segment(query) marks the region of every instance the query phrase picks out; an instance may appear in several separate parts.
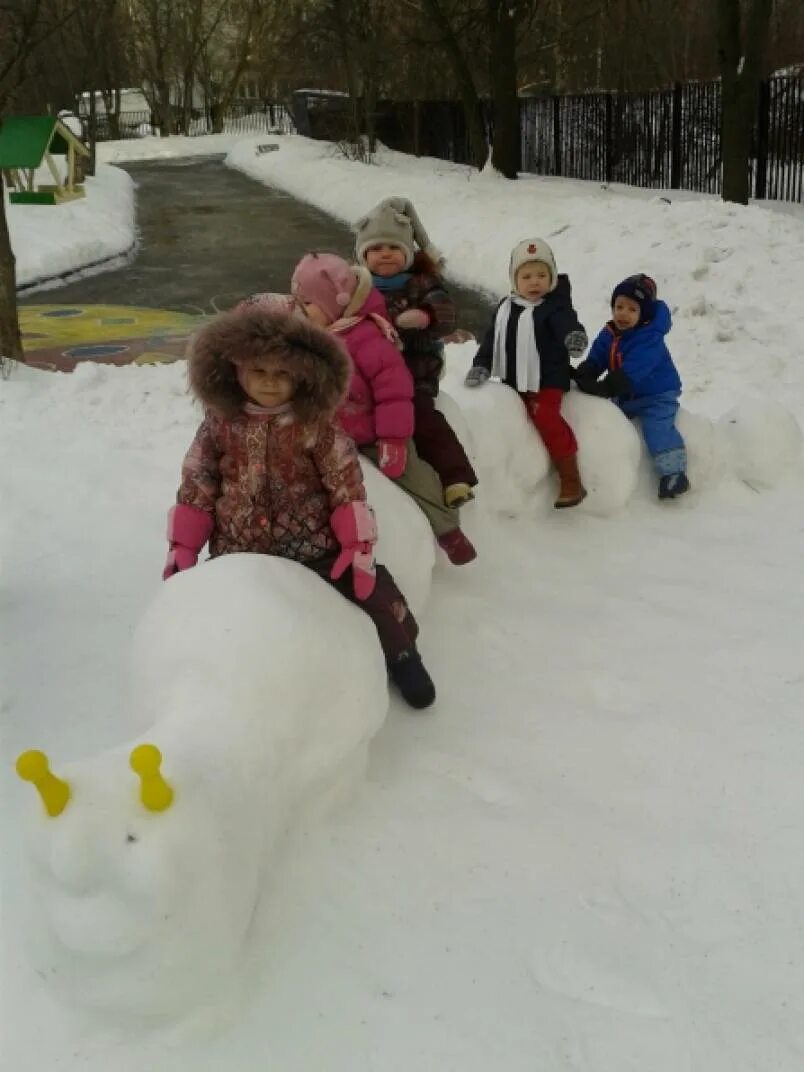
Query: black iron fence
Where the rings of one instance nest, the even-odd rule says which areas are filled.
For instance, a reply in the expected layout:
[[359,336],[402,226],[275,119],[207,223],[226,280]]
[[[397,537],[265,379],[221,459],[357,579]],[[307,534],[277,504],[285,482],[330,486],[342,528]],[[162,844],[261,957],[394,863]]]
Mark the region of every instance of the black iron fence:
[[547,99],[525,99],[521,105],[523,171],[656,188],[677,188],[716,193],[720,182],[720,113],[719,84],[677,86],[670,92],[659,91],[641,94],[590,94]]
[[[197,136],[213,133],[217,124],[221,133],[259,134],[264,133],[291,133],[294,129],[292,118],[284,105],[264,102],[237,102],[227,109],[216,125],[211,114],[199,109],[192,110],[187,120],[176,111],[172,119],[175,133]],[[150,110],[138,111],[122,111],[117,117],[100,111],[96,116],[96,141],[137,138],[161,133],[160,118]],[[88,117],[82,114],[81,120],[87,134]]]
[[[678,85],[671,89],[638,94],[603,93],[544,98],[522,98],[520,106],[523,172],[627,184],[643,187],[681,189],[716,194],[721,191],[721,159],[720,136],[721,100],[720,82]],[[774,77],[762,84],[755,126],[751,170],[754,197],[804,201],[804,75]],[[461,102],[422,101],[415,104],[382,102],[377,107],[376,129],[379,139],[391,148],[461,162],[471,160],[464,114]]]

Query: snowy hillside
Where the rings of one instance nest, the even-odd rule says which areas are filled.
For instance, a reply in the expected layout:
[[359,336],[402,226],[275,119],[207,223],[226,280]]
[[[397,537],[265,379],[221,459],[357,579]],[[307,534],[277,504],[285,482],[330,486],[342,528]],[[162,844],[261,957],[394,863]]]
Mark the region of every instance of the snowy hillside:
[[[290,822],[292,786],[257,786],[253,753],[216,763],[258,719],[259,691],[234,704],[217,628],[203,622],[204,566],[186,580],[186,638],[161,593],[165,517],[198,416],[186,395],[182,367],[80,368],[69,377],[23,370],[0,386],[0,609],[4,625],[2,694],[5,1069],[285,1072],[533,1072],[797,1072],[804,1058],[804,963],[799,954],[804,816],[801,641],[804,582],[799,566],[804,514],[799,424],[804,426],[804,328],[799,308],[804,222],[769,212],[537,179],[514,185],[438,163],[391,156],[366,169],[294,137],[261,158],[246,140],[229,161],[351,220],[388,193],[412,197],[456,279],[502,292],[510,245],[532,232],[550,237],[589,331],[603,323],[610,286],[632,270],[652,271],[676,318],[669,343],[687,385],[683,430],[690,443],[692,494],[662,505],[633,429],[607,402],[571,395],[590,501],[576,510],[556,512],[545,454],[506,388],[463,389],[472,344],[450,347],[445,404],[476,460],[481,487],[465,523],[481,557],[461,570],[405,552],[420,546],[404,501],[382,485],[381,522],[399,527],[387,554],[422,592],[422,647],[440,693],[432,714],[414,716],[395,701],[371,745],[366,775],[326,818],[306,814],[266,859],[260,899],[233,976],[223,975],[186,1020],[142,1018],[203,975],[236,913],[221,891],[239,889],[237,867],[225,868],[227,842],[272,830],[277,811],[260,821],[266,798]],[[221,812],[203,793],[166,820],[137,813],[126,749],[147,730],[171,725],[162,742],[166,769],[180,792],[195,766],[233,806]],[[41,819],[34,791],[12,776],[13,758],[32,746],[47,751],[55,772],[76,781],[74,818]],[[322,712],[327,681],[304,680],[304,652],[281,647],[264,664],[265,718],[314,694]],[[320,610],[301,626],[339,698],[356,688],[357,743],[375,731],[377,680],[343,683],[341,664],[327,662],[324,589]],[[332,632],[336,654],[368,642],[347,613]],[[21,856],[34,845],[40,896],[31,899]],[[278,634],[293,586],[278,594],[268,633]],[[196,733],[176,733],[175,710],[199,711]],[[204,702],[180,707],[187,681],[204,684]],[[230,616],[206,568],[212,605]],[[64,959],[47,960],[54,934]]]

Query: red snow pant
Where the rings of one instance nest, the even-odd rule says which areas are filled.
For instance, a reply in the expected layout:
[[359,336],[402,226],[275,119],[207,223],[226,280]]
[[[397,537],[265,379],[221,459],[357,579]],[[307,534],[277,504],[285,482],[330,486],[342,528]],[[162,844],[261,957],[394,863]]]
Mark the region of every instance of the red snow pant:
[[376,586],[367,600],[358,600],[354,597],[351,567],[337,580],[331,580],[330,572],[337,556],[329,555],[322,559],[302,563],[323,578],[342,595],[370,617],[376,628],[380,644],[387,662],[391,662],[403,652],[413,648],[418,634],[418,626],[406,603],[405,599],[387,568],[380,564],[376,564]]
[[435,398],[423,391],[416,391],[414,395],[414,410],[415,428],[413,439],[418,455],[436,471],[444,487],[461,483],[474,487],[479,481],[458,438],[444,416],[435,406]]
[[559,388],[545,388],[535,392],[528,392],[521,394],[529,417],[539,433],[552,460],[558,461],[576,454],[578,449],[577,441],[571,428],[561,415],[560,409],[564,391]]

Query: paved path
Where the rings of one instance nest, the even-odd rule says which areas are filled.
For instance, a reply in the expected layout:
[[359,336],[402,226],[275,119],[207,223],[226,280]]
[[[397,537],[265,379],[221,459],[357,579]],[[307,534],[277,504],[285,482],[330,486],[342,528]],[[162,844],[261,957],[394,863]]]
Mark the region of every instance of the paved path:
[[[348,257],[352,249],[351,231],[312,207],[224,166],[219,157],[133,163],[125,166],[137,183],[138,224],[141,240],[137,255],[126,267],[78,280],[60,288],[20,298],[23,339],[30,365],[68,370],[84,359],[122,364],[134,361],[172,360],[179,356],[198,317],[228,308],[243,296],[259,290],[286,290],[294,264],[305,251],[316,248],[332,250]],[[479,334],[487,323],[490,307],[484,296],[453,286],[461,327]]]

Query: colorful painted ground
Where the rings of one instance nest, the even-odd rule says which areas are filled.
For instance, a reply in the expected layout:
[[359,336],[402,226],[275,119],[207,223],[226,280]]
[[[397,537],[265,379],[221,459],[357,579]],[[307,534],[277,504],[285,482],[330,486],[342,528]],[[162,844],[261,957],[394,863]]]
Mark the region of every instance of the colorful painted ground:
[[20,307],[20,322],[26,361],[30,366],[55,371],[72,371],[79,362],[89,361],[118,365],[172,362],[183,356],[188,338],[200,321],[202,316],[169,310],[134,306],[77,304],[73,305],[29,305]]

